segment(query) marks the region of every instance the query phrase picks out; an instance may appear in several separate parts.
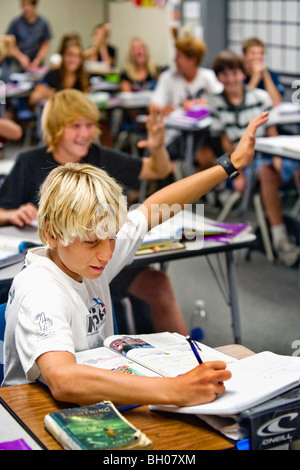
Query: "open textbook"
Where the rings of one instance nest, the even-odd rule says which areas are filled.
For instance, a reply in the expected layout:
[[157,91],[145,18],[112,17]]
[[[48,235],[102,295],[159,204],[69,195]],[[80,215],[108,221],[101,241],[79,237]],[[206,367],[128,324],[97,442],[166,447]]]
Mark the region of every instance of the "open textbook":
[[251,223],[221,223],[205,217],[202,214],[194,213],[191,210],[185,209],[166,221],[156,226],[148,232],[144,238],[142,245],[137,254],[139,255],[146,254],[146,250],[155,247],[163,247],[172,249],[172,244],[174,248],[191,250],[201,248],[205,240],[206,246],[210,242],[214,243],[227,244],[237,242],[252,231]]
[[[211,403],[201,405],[185,407],[165,406],[150,406],[154,410],[160,410],[201,415],[211,415],[230,416],[263,402],[297,386],[300,382],[300,358],[278,355],[267,351],[239,360],[198,342],[201,349],[201,357],[203,361],[222,360],[227,363],[227,367],[232,373],[232,378],[225,383],[226,392]],[[138,375],[175,377],[188,371],[197,366],[198,362],[193,354],[187,341],[183,336],[166,332],[142,335],[131,335],[126,336],[118,335],[108,337],[104,343],[104,347],[77,353],[76,357],[77,363]]]
[[[174,333],[165,332],[141,335],[114,335],[105,339],[103,347],[76,353],[76,359],[78,363],[84,364],[106,369],[121,371],[138,375],[155,376],[165,376],[174,377],[190,370],[198,365],[198,363],[185,337]],[[203,361],[222,360],[228,363],[236,361],[236,359],[219,351],[199,343],[201,350],[201,357]]]

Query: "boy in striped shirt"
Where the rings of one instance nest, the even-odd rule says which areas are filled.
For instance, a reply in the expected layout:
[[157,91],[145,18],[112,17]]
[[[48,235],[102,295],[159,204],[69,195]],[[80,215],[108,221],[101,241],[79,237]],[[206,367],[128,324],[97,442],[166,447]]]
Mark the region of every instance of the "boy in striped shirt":
[[[269,94],[264,90],[256,88],[250,89],[244,85],[245,72],[242,58],[230,51],[224,50],[216,56],[213,68],[219,81],[224,85],[224,92],[211,96],[210,107],[213,120],[211,128],[211,133],[214,138],[218,139],[224,152],[232,153],[232,152],[251,119],[263,112],[272,108],[272,101]],[[300,163],[277,157],[268,157],[258,154],[255,161],[255,169],[260,185],[260,189],[263,203],[266,210],[271,229],[273,245],[279,260],[288,267],[293,265],[299,260],[300,248],[290,243],[284,223],[279,193],[280,188],[291,181],[298,173],[300,177]],[[214,152],[207,149],[202,149],[197,157],[201,167],[207,167],[214,163],[215,158]],[[245,172],[233,180],[234,191],[244,192],[247,182],[247,173],[250,169],[245,169]],[[259,128],[257,136],[274,136],[279,135],[276,126],[267,123]]]

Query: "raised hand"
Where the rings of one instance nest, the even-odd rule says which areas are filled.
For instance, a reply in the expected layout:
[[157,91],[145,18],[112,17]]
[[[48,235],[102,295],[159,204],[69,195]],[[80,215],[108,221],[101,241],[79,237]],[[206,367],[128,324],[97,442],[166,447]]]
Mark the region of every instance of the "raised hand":
[[269,114],[267,110],[266,112],[262,113],[257,117],[251,120],[246,130],[240,140],[235,150],[231,155],[231,160],[234,166],[239,170],[240,170],[248,166],[251,162],[253,158],[255,151],[255,134],[258,128],[262,125],[267,122]]

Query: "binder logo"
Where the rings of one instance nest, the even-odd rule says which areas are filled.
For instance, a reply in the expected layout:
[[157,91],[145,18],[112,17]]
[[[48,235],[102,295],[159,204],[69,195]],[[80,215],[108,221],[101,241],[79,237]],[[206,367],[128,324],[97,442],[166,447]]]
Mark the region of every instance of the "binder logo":
[[297,427],[292,428],[286,426],[290,426],[290,422],[297,418],[298,414],[297,412],[291,412],[293,413],[288,413],[284,415],[279,416],[263,424],[257,431],[257,435],[264,437],[268,437],[284,433],[295,431]]

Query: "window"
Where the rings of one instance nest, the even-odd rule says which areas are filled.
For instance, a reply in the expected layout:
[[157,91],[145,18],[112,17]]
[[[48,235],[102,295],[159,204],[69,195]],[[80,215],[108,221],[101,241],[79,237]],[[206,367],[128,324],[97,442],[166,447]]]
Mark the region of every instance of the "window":
[[227,0],[227,47],[237,53],[241,53],[241,44],[244,39],[255,36],[262,40],[267,46],[266,61],[268,66],[278,73],[291,75],[300,76],[300,0]]

